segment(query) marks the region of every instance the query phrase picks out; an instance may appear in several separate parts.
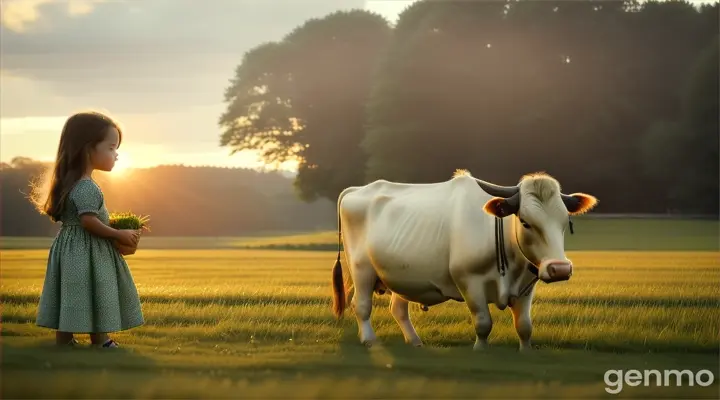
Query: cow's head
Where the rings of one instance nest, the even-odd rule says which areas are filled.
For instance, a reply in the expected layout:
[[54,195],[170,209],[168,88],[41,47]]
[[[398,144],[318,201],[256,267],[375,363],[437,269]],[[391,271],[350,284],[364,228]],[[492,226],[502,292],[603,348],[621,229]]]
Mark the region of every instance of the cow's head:
[[569,216],[582,214],[592,209],[598,203],[596,198],[585,193],[562,194],[558,181],[543,172],[524,176],[516,186],[500,186],[477,180],[481,188],[494,197],[485,204],[484,209],[487,213],[501,218],[512,216],[512,224],[511,234],[525,257],[538,268],[538,278],[547,283],[569,279],[572,274],[572,262],[565,256],[564,241],[564,234],[569,224]]

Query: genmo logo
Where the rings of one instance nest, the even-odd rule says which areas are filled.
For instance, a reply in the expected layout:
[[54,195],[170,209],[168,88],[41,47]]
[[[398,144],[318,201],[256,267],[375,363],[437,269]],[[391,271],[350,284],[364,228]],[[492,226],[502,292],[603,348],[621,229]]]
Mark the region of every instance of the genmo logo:
[[633,387],[642,385],[647,386],[669,387],[670,386],[692,386],[697,385],[705,387],[709,386],[713,383],[715,378],[712,372],[704,369],[696,372],[689,370],[666,370],[662,371],[656,370],[647,370],[641,371],[633,369],[625,370],[609,370],[604,373],[604,381],[606,385],[605,390],[611,394],[619,394],[623,389],[624,385]]

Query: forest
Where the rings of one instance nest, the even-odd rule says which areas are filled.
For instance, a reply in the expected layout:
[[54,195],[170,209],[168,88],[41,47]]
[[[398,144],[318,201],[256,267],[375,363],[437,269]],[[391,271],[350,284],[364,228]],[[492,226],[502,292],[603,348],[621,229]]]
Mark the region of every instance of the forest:
[[301,199],[334,199],[347,186],[363,184],[379,178],[405,182],[434,182],[448,179],[456,168],[468,169],[477,177],[505,185],[516,184],[523,174],[542,170],[559,179],[565,192],[584,191],[600,198],[597,213],[633,213],[718,214],[718,155],[718,2],[698,6],[682,1],[417,1],[403,11],[394,27],[380,16],[363,10],[338,12],[306,21],[277,42],[261,43],[244,54],[225,93],[226,110],[220,117],[221,145],[234,151],[259,149],[268,163],[294,159],[300,162],[294,185]]

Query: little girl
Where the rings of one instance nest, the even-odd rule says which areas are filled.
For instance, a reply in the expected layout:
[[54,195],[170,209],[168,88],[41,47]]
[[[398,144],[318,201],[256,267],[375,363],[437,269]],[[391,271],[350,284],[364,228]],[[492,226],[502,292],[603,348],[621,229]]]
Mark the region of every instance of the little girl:
[[73,333],[89,333],[93,344],[101,348],[118,347],[117,343],[106,334],[141,326],[144,322],[139,296],[129,269],[118,248],[132,248],[136,246],[140,232],[133,230],[118,230],[109,226],[109,216],[101,190],[91,177],[93,170],[112,171],[117,158],[116,151],[122,140],[121,128],[110,118],[97,112],[86,112],[73,115],[67,120],[62,131],[48,196],[38,206],[41,212],[62,225],[50,248],[46,274],[38,308],[37,325],[56,330],[57,345],[77,344]]

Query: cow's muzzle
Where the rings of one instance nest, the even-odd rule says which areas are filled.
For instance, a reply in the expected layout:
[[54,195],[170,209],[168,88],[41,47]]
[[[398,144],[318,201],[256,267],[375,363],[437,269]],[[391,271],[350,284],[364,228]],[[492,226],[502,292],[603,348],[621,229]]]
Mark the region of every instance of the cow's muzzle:
[[571,262],[563,261],[549,261],[545,266],[545,268],[541,268],[541,273],[540,278],[543,282],[548,283],[563,281],[569,280],[572,275],[573,271],[573,266]]

